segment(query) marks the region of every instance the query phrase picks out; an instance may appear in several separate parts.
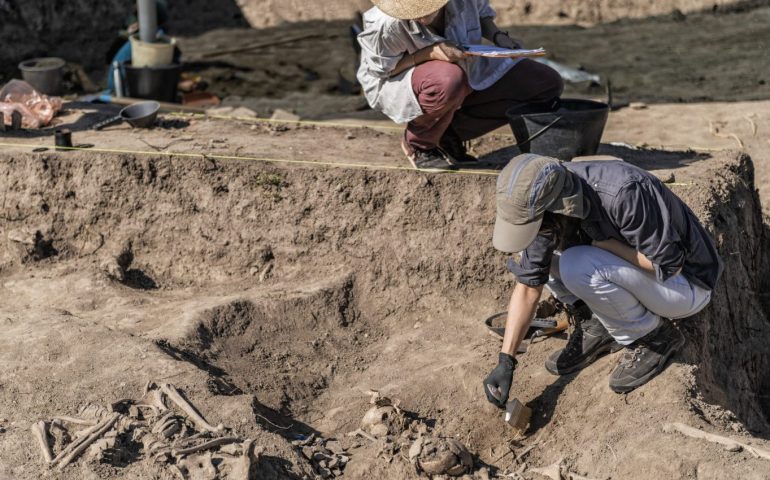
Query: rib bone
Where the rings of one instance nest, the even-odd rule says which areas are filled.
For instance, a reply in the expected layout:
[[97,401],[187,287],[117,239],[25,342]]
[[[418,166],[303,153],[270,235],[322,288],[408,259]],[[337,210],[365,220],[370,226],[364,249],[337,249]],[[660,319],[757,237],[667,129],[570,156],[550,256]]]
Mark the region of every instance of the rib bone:
[[225,437],[221,438],[217,438],[201,444],[187,448],[178,450],[173,450],[174,456],[188,455],[202,450],[205,450],[226,444],[239,442],[241,440],[235,437],[234,437]]

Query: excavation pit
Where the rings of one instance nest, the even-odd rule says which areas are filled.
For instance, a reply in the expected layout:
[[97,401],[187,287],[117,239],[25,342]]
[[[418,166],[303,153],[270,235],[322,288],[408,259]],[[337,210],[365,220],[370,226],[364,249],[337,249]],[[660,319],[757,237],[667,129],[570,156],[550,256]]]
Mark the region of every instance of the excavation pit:
[[[268,478],[303,478],[316,468],[290,441],[312,434],[328,439],[343,438],[360,427],[373,389],[398,400],[438,434],[458,438],[474,452],[474,470],[504,471],[511,460],[500,460],[510,437],[499,412],[485,402],[480,382],[494,364],[499,343],[478,320],[504,309],[513,281],[504,268],[505,258],[491,247],[495,176],[487,174],[436,175],[396,169],[398,133],[363,129],[333,128],[230,124],[226,143],[210,142],[223,123],[192,119],[187,130],[110,133],[80,132],[82,139],[98,146],[92,151],[30,153],[31,147],[7,147],[0,155],[2,190],[0,272],[2,288],[0,359],[9,367],[0,373],[0,410],[13,412],[15,424],[0,447],[0,474],[33,479],[44,466],[28,456],[27,422],[75,409],[83,402],[102,403],[130,396],[149,380],[175,382],[214,424],[222,423],[269,446],[263,465]],[[529,452],[528,462],[545,466],[566,455],[572,468],[593,476],[668,478],[706,467],[723,476],[740,476],[763,467],[758,459],[735,463],[728,451],[700,448],[676,449],[683,439],[661,433],[663,422],[677,421],[767,438],[769,416],[766,349],[770,328],[759,297],[768,269],[768,244],[749,156],[735,152],[705,153],[634,150],[605,146],[602,151],[619,155],[667,179],[674,173],[673,191],[686,200],[714,236],[727,266],[711,306],[697,317],[679,323],[690,339],[686,350],[661,377],[625,397],[610,393],[605,380],[618,356],[606,357],[578,375],[556,379],[543,371],[543,360],[564,341],[556,338],[533,345],[521,359],[514,381],[515,396],[534,410],[529,433],[539,446]],[[397,452],[384,453],[379,443],[359,438],[344,472],[344,478],[418,478],[414,466]],[[118,257],[128,243],[133,256],[130,267],[153,280],[156,289],[142,289],[108,276],[101,265]],[[40,232],[58,253],[38,261],[30,261],[8,231]],[[134,458],[111,467],[114,475],[157,474],[156,466]],[[78,478],[82,471],[70,468],[62,478]],[[504,146],[487,141],[485,149]]]

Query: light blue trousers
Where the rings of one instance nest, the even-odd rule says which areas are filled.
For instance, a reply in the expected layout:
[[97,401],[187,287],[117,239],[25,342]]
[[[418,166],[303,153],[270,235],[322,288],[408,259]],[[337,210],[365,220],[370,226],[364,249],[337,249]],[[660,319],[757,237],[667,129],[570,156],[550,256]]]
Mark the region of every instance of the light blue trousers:
[[578,298],[583,300],[618,343],[628,345],[648,334],[658,326],[661,317],[672,319],[683,318],[694,315],[707,306],[711,298],[711,291],[691,283],[684,275],[680,274],[661,282],[652,274],[641,270],[606,250],[590,246],[580,246],[571,248],[555,256],[551,271],[551,279],[547,286],[556,298],[564,303],[573,304]]

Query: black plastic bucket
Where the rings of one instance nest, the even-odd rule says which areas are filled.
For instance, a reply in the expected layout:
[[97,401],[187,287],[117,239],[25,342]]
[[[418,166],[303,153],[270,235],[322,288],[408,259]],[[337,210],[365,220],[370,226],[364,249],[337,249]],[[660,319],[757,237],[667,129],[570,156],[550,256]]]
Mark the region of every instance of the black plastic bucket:
[[606,103],[579,99],[562,99],[557,111],[539,112],[522,112],[522,107],[515,107],[508,111],[507,115],[519,149],[523,153],[532,153],[552,157],[564,161],[569,161],[578,156],[595,155],[600,144],[610,109]]
[[175,64],[159,67],[133,67],[129,62],[123,65],[127,90],[126,94],[130,97],[153,100],[164,102],[176,102],[177,90],[181,72],[181,65]]
[[20,63],[18,67],[22,73],[22,78],[41,94],[48,95],[59,95],[61,91],[63,72],[66,62],[59,58],[51,57],[27,60]]

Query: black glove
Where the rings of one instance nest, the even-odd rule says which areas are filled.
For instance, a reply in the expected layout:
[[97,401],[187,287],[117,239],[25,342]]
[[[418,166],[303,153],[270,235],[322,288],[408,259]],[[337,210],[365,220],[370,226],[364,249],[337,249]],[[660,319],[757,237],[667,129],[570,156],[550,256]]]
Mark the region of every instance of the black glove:
[[495,368],[484,381],[484,390],[488,400],[499,408],[504,408],[508,400],[512,379],[513,373],[517,364],[515,358],[500,351],[498,364]]

